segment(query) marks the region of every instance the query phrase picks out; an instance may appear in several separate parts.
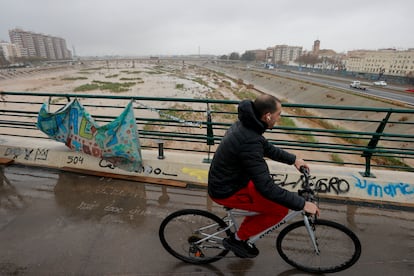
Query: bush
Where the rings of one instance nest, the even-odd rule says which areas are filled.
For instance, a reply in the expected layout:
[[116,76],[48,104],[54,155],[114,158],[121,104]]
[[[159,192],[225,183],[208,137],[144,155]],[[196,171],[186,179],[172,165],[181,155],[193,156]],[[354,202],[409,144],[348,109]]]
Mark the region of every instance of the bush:
[[128,91],[130,87],[136,84],[135,82],[118,83],[108,82],[97,81],[93,81],[93,83],[92,84],[88,84],[82,85],[74,89],[75,92],[81,91],[98,90],[96,89],[104,90],[108,90],[112,92],[124,92]]
[[95,90],[99,89],[99,85],[97,84],[86,84],[79,86],[74,89],[74,92],[78,92],[85,91]]

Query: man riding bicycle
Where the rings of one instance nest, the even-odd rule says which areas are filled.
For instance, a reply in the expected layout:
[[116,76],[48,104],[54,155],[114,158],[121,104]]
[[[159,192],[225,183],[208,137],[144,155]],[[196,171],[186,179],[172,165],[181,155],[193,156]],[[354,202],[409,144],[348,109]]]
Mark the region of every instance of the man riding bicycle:
[[245,217],[237,233],[229,238],[222,240],[225,248],[232,251],[239,257],[252,258],[258,255],[259,251],[254,245],[247,242],[250,237],[257,234],[280,221],[287,214],[289,209],[298,210],[304,210],[305,212],[318,215],[319,211],[318,207],[313,203],[306,201],[296,193],[288,191],[274,184],[264,157],[286,164],[293,165],[298,169],[303,166],[309,170],[308,166],[303,160],[288,152],[271,144],[263,135],[266,129],[271,129],[280,118],[282,108],[281,103],[275,96],[263,94],[254,101],[244,100],[238,105],[238,120],[229,128],[217,149],[209,169],[208,186],[208,192],[213,201],[227,207],[257,212],[257,215]]

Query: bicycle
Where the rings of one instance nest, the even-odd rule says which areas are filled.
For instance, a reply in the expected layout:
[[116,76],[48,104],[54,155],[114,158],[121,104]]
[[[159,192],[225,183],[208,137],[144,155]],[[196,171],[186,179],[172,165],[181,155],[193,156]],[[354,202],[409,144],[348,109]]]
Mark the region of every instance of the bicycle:
[[[361,244],[356,234],[344,225],[331,221],[318,218],[302,211],[290,211],[281,221],[249,239],[249,243],[254,243],[298,216],[302,215],[302,220],[291,223],[281,230],[276,239],[276,248],[278,253],[285,262],[300,270],[311,273],[332,273],[347,269],[357,262],[361,254]],[[229,250],[225,249],[222,243],[223,239],[231,236],[239,227],[236,217],[256,215],[256,213],[243,210],[228,208],[224,207],[227,213],[225,217],[221,218],[214,214],[205,210],[191,209],[179,210],[167,216],[162,222],[159,229],[159,238],[164,248],[173,256],[185,262],[193,264],[208,264],[219,260],[228,254]],[[310,179],[309,173],[305,168],[301,168],[303,183],[302,189],[297,192],[308,201],[317,202],[315,191],[316,187]]]

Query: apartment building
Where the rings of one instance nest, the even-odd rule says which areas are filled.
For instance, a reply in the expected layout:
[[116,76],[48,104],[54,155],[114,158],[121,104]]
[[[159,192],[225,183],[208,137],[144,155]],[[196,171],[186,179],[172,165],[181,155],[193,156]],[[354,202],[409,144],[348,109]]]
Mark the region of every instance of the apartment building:
[[414,48],[402,51],[394,49],[381,49],[376,51],[370,50],[357,50],[348,52],[348,58],[346,67],[347,71],[376,74],[382,74],[395,76],[410,77],[414,77]]
[[8,62],[13,63],[15,62],[15,58],[21,57],[21,54],[18,47],[14,44],[7,42],[2,41],[1,43],[0,41],[0,50],[3,54],[4,57]]
[[266,51],[266,60],[268,63],[289,65],[294,64],[295,60],[299,57],[301,56],[303,48],[299,46],[277,45],[276,46],[267,48]]
[[22,57],[29,58],[40,58],[49,60],[62,59],[71,59],[71,52],[67,49],[65,40],[61,38],[46,35],[32,32],[25,31],[20,29],[13,29],[9,30],[9,34],[11,43],[15,44],[19,50]]

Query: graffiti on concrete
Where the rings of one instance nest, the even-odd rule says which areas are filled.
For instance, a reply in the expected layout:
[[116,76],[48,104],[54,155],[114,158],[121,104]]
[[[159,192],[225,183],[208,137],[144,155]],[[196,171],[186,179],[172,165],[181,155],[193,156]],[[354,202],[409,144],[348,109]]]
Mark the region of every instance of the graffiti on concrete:
[[107,160],[103,159],[102,158],[99,162],[99,167],[104,168],[115,169],[116,166],[114,164]]
[[393,197],[400,196],[405,196],[414,194],[414,185],[406,183],[401,182],[395,183],[379,184],[369,180],[365,179],[361,179],[353,175],[353,178],[356,180],[355,187],[365,191],[369,196],[382,198],[385,196]]
[[145,211],[139,208],[139,207],[127,210],[123,209],[125,208],[115,206],[113,201],[111,204],[107,205],[101,206],[101,204],[95,202],[91,203],[89,203],[82,201],[78,207],[77,208],[78,210],[85,211],[91,211],[103,209],[104,212],[108,213],[119,214],[123,214],[127,216],[130,220],[134,220],[137,216],[139,216],[146,212]]
[[49,150],[47,149],[37,148],[35,154],[34,160],[44,160],[44,161],[48,159],[48,154]]
[[138,173],[142,174],[149,175],[153,174],[158,175],[172,176],[176,177],[179,175],[172,173],[168,173],[164,171],[160,168],[158,168],[158,167],[154,169],[153,167],[149,165],[145,165],[140,167],[139,171],[135,171]]
[[83,164],[84,158],[81,156],[68,156],[68,159],[67,164]]
[[4,153],[5,158],[6,157],[12,157],[13,160],[20,158],[24,158],[26,160],[34,160],[32,161],[41,160],[47,160],[49,151],[48,149],[40,148],[32,149],[34,148],[25,148],[13,147],[11,148],[7,148]]
[[[176,177],[179,175],[172,173],[168,173],[164,171],[160,168],[155,168],[155,170],[152,166],[148,165],[140,165],[135,172],[136,173],[148,175],[152,174],[159,175],[172,176]],[[99,162],[99,167],[104,168],[114,169],[116,168],[115,164],[114,164],[107,160],[103,159],[102,158]]]
[[97,202],[91,203],[87,203],[83,201],[82,201],[80,205],[76,208],[80,210],[85,210],[89,211],[94,209],[100,206],[98,205],[100,204],[95,203]]
[[[323,193],[328,194],[333,193],[337,195],[342,194],[348,193],[350,189],[350,186],[347,180],[336,177],[326,178],[321,178],[317,179],[314,175],[309,179],[315,184],[315,190],[319,193]],[[289,174],[270,174],[275,184],[284,187],[289,187],[289,186],[293,189],[298,189],[304,187],[304,178],[302,175],[295,181],[288,181]]]

